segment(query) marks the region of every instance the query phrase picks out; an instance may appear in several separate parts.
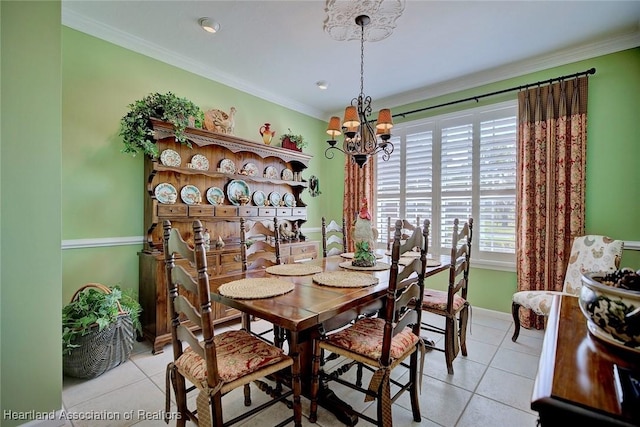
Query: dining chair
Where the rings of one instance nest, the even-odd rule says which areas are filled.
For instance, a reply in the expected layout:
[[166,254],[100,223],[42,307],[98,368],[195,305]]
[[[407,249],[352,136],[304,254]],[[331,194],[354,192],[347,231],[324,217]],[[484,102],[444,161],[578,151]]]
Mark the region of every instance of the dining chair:
[[[416,228],[420,226],[420,217],[417,215],[415,224],[412,224],[408,219],[402,219],[402,226],[401,239],[406,240]],[[393,242],[392,237],[393,230],[391,217],[387,217],[387,245],[386,249],[390,251],[392,243]]]
[[[177,412],[175,418],[177,426],[184,427],[188,419],[200,427],[209,426],[221,427],[234,424],[280,402],[294,410],[280,426],[293,421],[296,426],[301,426],[299,362],[287,355],[282,350],[259,339],[243,330],[231,330],[216,334],[213,323],[206,255],[203,239],[203,227],[199,219],[193,222],[194,249],[184,241],[178,229],[172,227],[170,221],[164,220],[163,225],[163,240],[173,352],[173,361],[167,365],[166,414],[170,414],[170,394],[173,387],[176,400]],[[264,379],[269,376],[290,374],[291,388],[278,394],[272,394],[269,400],[231,419],[225,420],[222,397],[236,388],[254,383],[261,390],[266,390],[268,395],[273,389]],[[191,391],[198,391],[194,407],[186,395]],[[202,340],[198,339],[192,330],[194,325],[202,330]],[[199,307],[194,307],[186,295],[195,295]],[[182,258],[176,263],[176,254]],[[187,388],[187,381],[193,385]]]
[[[270,266],[281,264],[280,247],[280,243],[277,218],[273,217],[273,229],[256,220],[247,230],[247,224],[244,218],[240,218],[240,236],[242,267],[242,271],[246,271],[264,269]],[[282,349],[284,341],[284,330],[275,326],[259,333],[253,333],[251,330],[251,321],[256,319],[246,313],[242,313],[241,318],[242,324],[242,328],[255,335],[260,338],[264,339]],[[274,337],[273,341],[268,340],[264,337],[273,332]]]
[[444,345],[437,346],[435,341],[425,338],[427,348],[444,352],[448,374],[454,374],[453,363],[460,351],[463,356],[467,356],[466,337],[470,306],[467,298],[473,226],[473,219],[469,218],[460,229],[457,217],[453,222],[452,238],[450,255],[451,259],[451,265],[449,271],[449,280],[447,290],[425,289],[422,304],[422,310],[444,317],[445,324],[444,328],[424,322],[422,324],[422,329],[431,332],[439,333],[444,335]]
[[584,272],[599,272],[615,270],[619,268],[624,244],[623,240],[616,240],[600,235],[582,235],[574,238],[565,272],[563,291],[520,291],[513,294],[512,301],[512,315],[514,322],[514,333],[511,340],[516,343],[520,330],[520,307],[533,310],[538,315],[549,316],[553,295],[564,295],[579,296],[582,284],[581,277]]
[[322,233],[323,257],[341,254],[347,252],[347,242],[346,223],[343,217],[341,227],[335,220],[331,220],[327,226],[325,217],[322,217]]
[[[320,382],[335,382],[363,393],[366,401],[376,400],[376,419],[356,411],[359,417],[378,426],[392,426],[391,404],[405,391],[409,392],[413,418],[417,422],[421,420],[418,395],[418,386],[424,360],[424,348],[420,335],[421,314],[420,305],[423,293],[428,243],[429,221],[425,219],[424,228],[418,227],[405,243],[401,245],[402,223],[399,219],[395,227],[388,286],[378,317],[362,317],[335,332],[326,334],[327,324],[321,325],[313,341],[312,376],[309,420],[316,423]],[[330,351],[351,360],[329,371],[325,371],[320,362],[322,350]],[[400,254],[415,247],[420,247],[421,256],[400,270],[399,264]],[[410,369],[406,381],[402,382],[391,377],[391,371],[401,365]],[[367,388],[362,388],[362,368],[374,373]],[[354,382],[341,377],[355,365],[359,368]],[[332,324],[331,329],[340,325]],[[417,353],[421,353],[420,361]]]
[[247,223],[244,218],[240,218],[240,237],[241,245],[242,271],[265,268],[271,265],[276,265],[281,263],[280,248],[280,243],[277,218],[273,217],[273,229],[264,225],[261,221],[255,221],[247,230]]

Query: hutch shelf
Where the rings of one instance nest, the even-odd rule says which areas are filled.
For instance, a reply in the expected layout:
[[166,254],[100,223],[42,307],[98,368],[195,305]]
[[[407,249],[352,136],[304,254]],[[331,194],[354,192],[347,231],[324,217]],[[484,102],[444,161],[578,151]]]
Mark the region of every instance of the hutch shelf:
[[[208,270],[211,277],[232,274],[242,269],[239,242],[240,231],[239,222],[242,217],[249,225],[253,221],[261,221],[268,225],[276,218],[282,235],[281,258],[286,263],[319,257],[319,242],[306,240],[301,227],[306,221],[306,206],[300,196],[309,185],[302,177],[302,173],[308,166],[311,156],[300,152],[199,129],[187,128],[186,135],[192,147],[176,142],[171,124],[151,118],[160,159],[144,158],[145,192],[144,199],[144,223],[146,238],[143,249],[139,254],[139,274],[140,300],[143,310],[141,317],[144,336],[152,342],[154,354],[162,352],[165,345],[171,341],[167,297],[167,286],[164,274],[164,256],[162,252],[162,222],[169,219],[187,241],[192,240],[191,226],[194,219],[200,219],[211,236],[211,247],[207,254]],[[241,313],[222,305],[213,302],[215,323],[226,322],[238,318]],[[167,184],[176,190],[175,203],[161,203],[156,194],[156,187]],[[209,189],[213,189],[224,198],[223,203],[211,204],[206,196]],[[200,200],[180,196],[185,187],[200,196]],[[173,150],[172,162],[161,162],[163,150]],[[249,200],[238,200],[229,186],[239,189]],[[199,169],[193,168],[194,155],[199,161]],[[176,263],[189,268],[185,260],[177,259]],[[221,247],[215,243],[220,240],[225,244]],[[257,205],[263,199],[272,201]],[[207,162],[202,163],[203,155]]]

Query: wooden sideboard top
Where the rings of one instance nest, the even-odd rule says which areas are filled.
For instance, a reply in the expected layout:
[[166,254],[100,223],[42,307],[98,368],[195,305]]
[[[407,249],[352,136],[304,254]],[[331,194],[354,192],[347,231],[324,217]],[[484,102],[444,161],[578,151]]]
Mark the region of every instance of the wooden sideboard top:
[[632,420],[631,415],[622,409],[617,397],[615,389],[613,368],[614,364],[640,372],[640,355],[634,351],[616,347],[602,342],[588,332],[585,318],[580,309],[577,297],[559,296],[554,299],[547,325],[537,378],[534,387],[532,402],[532,409],[538,411],[544,420],[545,413],[564,414],[578,414],[596,422],[609,422],[613,425],[638,425],[638,420]]

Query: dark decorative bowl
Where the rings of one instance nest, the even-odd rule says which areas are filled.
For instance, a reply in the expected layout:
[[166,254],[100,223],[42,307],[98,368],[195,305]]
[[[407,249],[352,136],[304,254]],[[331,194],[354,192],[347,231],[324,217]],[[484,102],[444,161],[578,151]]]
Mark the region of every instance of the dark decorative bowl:
[[579,301],[580,308],[587,319],[587,326],[592,335],[610,344],[640,352],[640,291],[630,290],[617,287],[602,283],[606,273],[584,273],[582,277],[582,285]]

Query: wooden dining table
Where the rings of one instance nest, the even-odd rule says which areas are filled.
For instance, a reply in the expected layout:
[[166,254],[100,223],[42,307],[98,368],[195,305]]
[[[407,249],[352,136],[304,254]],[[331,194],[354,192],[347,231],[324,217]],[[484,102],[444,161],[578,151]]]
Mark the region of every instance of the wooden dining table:
[[[294,286],[292,291],[279,296],[257,299],[244,299],[228,297],[220,294],[219,289],[224,284],[243,279],[274,277],[262,269],[224,276],[210,278],[210,291],[212,300],[269,322],[287,331],[287,337],[290,353],[298,352],[303,395],[309,396],[311,384],[312,354],[312,342],[321,325],[333,325],[344,324],[362,314],[372,313],[382,307],[382,297],[385,295],[389,279],[389,269],[368,272],[378,278],[378,284],[362,287],[332,287],[316,284],[312,279],[314,274],[295,276],[276,276],[280,279],[293,282]],[[355,425],[358,419],[348,404],[340,400],[330,389],[323,387],[319,399],[319,404],[336,415],[340,421],[347,425]],[[339,264],[348,260],[338,255],[309,261],[304,263],[321,267],[323,272],[344,270]],[[427,267],[426,278],[450,268],[450,257],[441,255],[439,266]],[[385,255],[380,261],[390,264],[390,257]]]

